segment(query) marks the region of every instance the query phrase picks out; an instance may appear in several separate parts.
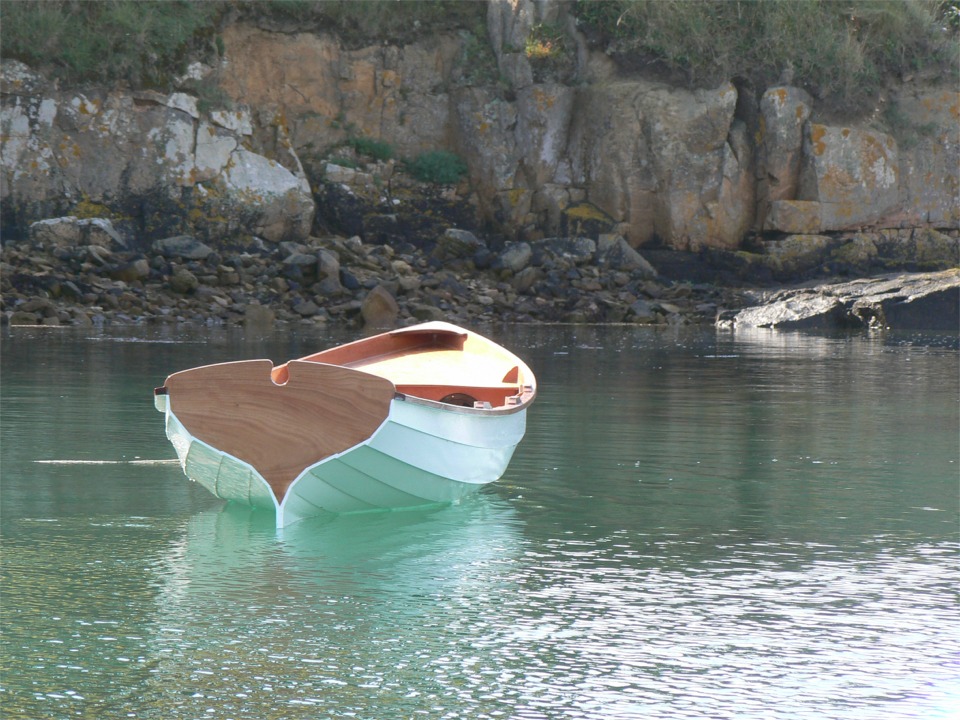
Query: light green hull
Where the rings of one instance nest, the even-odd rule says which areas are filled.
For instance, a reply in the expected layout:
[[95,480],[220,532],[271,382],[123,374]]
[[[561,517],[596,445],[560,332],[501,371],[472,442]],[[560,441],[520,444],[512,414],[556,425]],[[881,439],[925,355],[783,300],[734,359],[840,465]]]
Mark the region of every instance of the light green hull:
[[328,512],[342,513],[415,507],[431,504],[455,502],[467,494],[501,477],[525,431],[525,410],[500,416],[471,415],[397,399],[393,401],[388,418],[367,441],[304,469],[279,502],[265,480],[252,466],[193,437],[169,409],[165,396],[158,396],[157,407],[166,414],[166,431],[186,475],[222,499],[274,510],[279,528],[299,519]]

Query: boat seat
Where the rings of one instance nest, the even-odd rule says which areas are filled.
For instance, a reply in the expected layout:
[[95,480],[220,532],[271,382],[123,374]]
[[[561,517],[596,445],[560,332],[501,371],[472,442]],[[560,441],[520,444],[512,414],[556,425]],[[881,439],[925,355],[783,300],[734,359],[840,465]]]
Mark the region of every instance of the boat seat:
[[[520,390],[519,386],[515,384],[505,384],[482,386],[435,384],[402,384],[396,386],[397,391],[403,394],[434,401],[473,407],[474,402],[488,403],[493,407],[499,407],[507,404],[507,398],[519,394]],[[467,396],[473,401],[468,404],[463,396]]]

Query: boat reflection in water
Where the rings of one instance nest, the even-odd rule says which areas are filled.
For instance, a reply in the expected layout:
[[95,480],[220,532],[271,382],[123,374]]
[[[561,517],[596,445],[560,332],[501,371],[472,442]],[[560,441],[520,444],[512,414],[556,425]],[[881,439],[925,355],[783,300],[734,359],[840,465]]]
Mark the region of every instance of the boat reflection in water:
[[517,555],[523,524],[510,504],[493,497],[475,496],[453,506],[308,518],[278,531],[269,512],[230,503],[217,510],[202,511],[187,519],[185,533],[171,550],[162,583],[167,607],[177,606],[179,597],[231,602],[241,597],[249,601],[262,591],[274,605],[278,596],[295,587],[305,591],[342,594],[361,586],[370,593],[407,591],[425,595],[440,595],[465,582],[490,583],[493,566],[504,570]]
[[[348,714],[388,699],[392,684],[421,689],[430,685],[438,652],[436,632],[456,635],[458,626],[470,634],[494,632],[497,615],[489,606],[489,597],[518,596],[523,528],[511,506],[496,498],[477,496],[444,508],[309,518],[281,530],[275,529],[272,513],[229,504],[218,510],[201,512],[190,517],[159,573],[158,615],[149,645],[150,681],[139,693],[138,708],[207,707],[210,702],[224,710],[309,705],[335,716],[339,709]],[[500,664],[494,656],[499,648],[475,648],[469,653],[484,666]],[[431,657],[418,664],[417,657],[427,651]],[[418,702],[396,698],[390,705]]]

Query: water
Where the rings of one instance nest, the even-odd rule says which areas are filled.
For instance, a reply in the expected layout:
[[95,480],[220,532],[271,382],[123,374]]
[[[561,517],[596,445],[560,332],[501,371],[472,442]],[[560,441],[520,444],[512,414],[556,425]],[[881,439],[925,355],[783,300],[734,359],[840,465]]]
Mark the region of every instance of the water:
[[960,612],[958,606],[960,364],[956,337],[814,337],[796,334],[667,333],[628,328],[494,328],[487,331],[523,356],[537,373],[542,391],[528,417],[528,433],[505,477],[473,499],[450,508],[305,521],[277,532],[271,516],[225,505],[184,479],[173,459],[150,394],[169,372],[202,363],[254,357],[282,360],[346,339],[346,335],[291,333],[250,339],[228,332],[7,329],[2,338],[2,563],[0,700],[3,718],[643,718],[959,718],[960,702]]

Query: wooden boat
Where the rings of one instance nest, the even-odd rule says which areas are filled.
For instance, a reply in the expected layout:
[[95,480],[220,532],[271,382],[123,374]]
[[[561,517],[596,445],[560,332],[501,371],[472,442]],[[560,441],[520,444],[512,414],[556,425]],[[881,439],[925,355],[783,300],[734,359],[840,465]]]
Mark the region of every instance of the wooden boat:
[[208,365],[173,373],[155,393],[155,407],[166,415],[166,431],[186,475],[223,499],[276,510],[277,527],[323,512],[342,513],[453,502],[502,475],[524,433],[526,411],[536,395],[536,381],[530,369],[517,356],[480,335],[445,322],[431,322],[377,335],[275,366],[267,359]]

